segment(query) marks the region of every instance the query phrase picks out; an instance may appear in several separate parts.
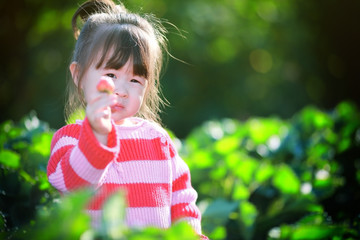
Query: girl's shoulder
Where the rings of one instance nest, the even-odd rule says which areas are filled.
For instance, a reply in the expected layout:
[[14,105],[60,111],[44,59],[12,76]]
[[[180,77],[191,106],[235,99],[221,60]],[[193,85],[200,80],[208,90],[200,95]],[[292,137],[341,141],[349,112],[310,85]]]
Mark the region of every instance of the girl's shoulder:
[[78,139],[80,135],[81,130],[82,122],[78,122],[80,123],[68,124],[66,125],[57,130],[52,137],[51,148],[53,148],[57,142],[61,139],[65,139],[64,138],[68,140],[71,139]]
[[81,127],[83,124],[83,120],[77,120],[76,123],[74,123],[68,124],[62,127],[56,131],[56,134],[63,134],[67,132],[79,132]]

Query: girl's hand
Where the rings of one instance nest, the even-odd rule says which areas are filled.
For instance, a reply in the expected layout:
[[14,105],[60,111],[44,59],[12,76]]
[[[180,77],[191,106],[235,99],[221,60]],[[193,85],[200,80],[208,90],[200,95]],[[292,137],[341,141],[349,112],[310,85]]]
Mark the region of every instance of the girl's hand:
[[102,93],[98,92],[100,93],[92,100],[88,102],[86,109],[86,115],[92,128],[94,134],[98,140],[100,142],[105,145],[107,144],[107,135],[111,132],[112,128],[111,119],[111,106],[116,104],[116,97],[112,94]]

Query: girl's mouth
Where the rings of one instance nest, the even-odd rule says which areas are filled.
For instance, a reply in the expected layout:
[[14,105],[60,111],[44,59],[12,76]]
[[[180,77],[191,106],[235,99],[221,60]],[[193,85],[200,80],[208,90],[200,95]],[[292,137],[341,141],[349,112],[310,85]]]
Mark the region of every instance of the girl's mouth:
[[111,107],[111,111],[112,113],[118,111],[122,110],[123,108],[124,110],[124,106],[121,104],[116,104],[112,106]]

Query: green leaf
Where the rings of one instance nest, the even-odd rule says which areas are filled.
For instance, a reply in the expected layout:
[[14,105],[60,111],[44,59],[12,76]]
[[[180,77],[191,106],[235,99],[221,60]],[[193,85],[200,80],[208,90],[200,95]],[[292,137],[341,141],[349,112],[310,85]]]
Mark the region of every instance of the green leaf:
[[341,235],[343,231],[342,229],[338,227],[334,227],[323,225],[317,225],[319,226],[313,225],[304,225],[297,228],[295,228],[291,238],[293,240],[299,240],[306,239],[310,240],[314,239],[326,239],[335,235]]
[[269,179],[270,178],[276,173],[275,169],[272,165],[265,162],[264,162],[260,164],[260,165],[257,169],[255,177],[257,182],[262,183]]
[[153,227],[147,227],[143,229],[132,229],[126,233],[126,235],[122,238],[110,238],[107,235],[105,239],[109,239],[144,240],[154,240],[158,239],[171,240],[183,239],[190,240],[197,240],[200,238],[196,234],[194,230],[187,222],[182,221],[176,223],[170,228],[166,229],[162,229]]
[[224,166],[218,166],[217,168],[213,168],[210,173],[211,180],[212,179],[217,181],[221,181],[226,176],[227,172],[227,168]]
[[239,183],[237,184],[236,185],[232,195],[233,199],[241,200],[248,199],[249,195],[250,197],[250,192],[248,187],[241,183]]
[[280,191],[286,194],[295,194],[299,193],[300,187],[300,182],[298,178],[291,168],[286,165],[281,165],[276,171],[276,173],[273,178],[273,182],[274,186],[278,188]]
[[246,227],[249,227],[253,225],[255,221],[258,214],[256,207],[251,203],[247,201],[241,201],[240,205],[239,203],[239,208],[241,220]]
[[20,161],[20,155],[12,151],[8,150],[1,150],[0,153],[0,163],[4,165],[5,166],[16,169],[19,167]]
[[229,137],[225,137],[217,141],[214,146],[216,151],[221,154],[227,154],[237,149],[239,145],[239,138],[230,136]]
[[224,199],[219,198],[209,204],[205,210],[202,215],[203,223],[205,224],[208,231],[211,232],[217,227],[219,226],[223,226],[228,219],[229,219],[229,215],[236,210],[238,206],[238,202],[237,201],[231,202]]
[[241,201],[239,205],[239,218],[238,220],[239,226],[241,230],[242,235],[242,239],[250,240],[253,239],[254,230],[256,225],[256,220],[258,216],[258,212],[255,205],[247,201]]
[[125,212],[126,206],[125,195],[122,191],[118,191],[118,192],[112,195],[106,202],[103,211],[103,219],[101,223],[101,229],[100,231],[113,239],[119,239],[123,237],[125,233],[126,228],[125,219]]
[[327,158],[329,153],[331,153],[331,147],[327,144],[321,143],[317,143],[317,144],[313,146],[308,149],[307,155],[313,159],[315,159],[319,158],[319,159],[323,158]]
[[[88,190],[83,190],[71,193],[54,202],[49,206],[42,206],[38,208],[36,221],[31,225],[26,228],[28,233],[25,238],[14,238],[17,239],[80,239],[80,236],[90,229],[90,216],[85,211],[85,207],[89,200],[92,192]],[[23,233],[19,230],[19,234]]]
[[50,150],[51,142],[53,135],[54,134],[47,132],[43,132],[45,133],[38,134],[33,137],[33,144],[32,144],[30,149],[34,152],[38,153],[45,157],[48,157],[50,154]]
[[218,228],[217,226],[209,236],[210,239],[225,239],[226,237],[226,228],[223,226],[218,226]]
[[359,114],[357,110],[357,109],[356,105],[350,102],[345,101],[338,104],[335,109],[335,112],[338,116],[339,117],[346,120],[347,121],[351,121],[355,119],[356,118],[355,116]]
[[306,130],[306,131],[310,131],[323,129],[328,127],[330,128],[333,126],[333,122],[330,116],[327,114],[315,108],[315,107],[310,106],[305,108],[300,112],[300,118]]
[[19,173],[25,181],[33,185],[34,184],[37,182],[26,172],[27,171],[21,170]]
[[[193,228],[186,222],[180,222],[176,223],[170,228],[166,230],[165,230],[165,234],[163,238],[161,239],[172,240],[182,239],[193,240],[198,240],[199,238],[196,234]],[[160,229],[160,231],[164,231],[163,229]],[[154,240],[160,238],[153,238]]]
[[341,140],[338,144],[338,150],[339,152],[343,152],[348,149],[351,145],[352,141],[350,138],[345,138]]
[[268,118],[270,119],[262,118],[252,118],[246,122],[246,126],[249,132],[250,137],[254,142],[256,144],[265,144],[266,142],[271,136],[280,134],[280,132],[283,128],[281,127],[286,127],[286,124],[278,119],[274,118]]
[[47,175],[45,171],[38,170],[36,173],[37,179],[38,177],[39,189],[41,190],[45,190],[50,188],[51,186],[48,180]]
[[191,162],[191,165],[195,166],[198,168],[205,168],[213,166],[214,162],[214,160],[211,153],[208,151],[198,149],[200,150],[195,151],[190,155],[190,159],[187,160],[187,162]]
[[248,159],[243,159],[239,161],[238,166],[236,169],[234,169],[236,176],[243,180],[245,184],[250,184],[250,183],[253,179],[254,173],[257,168],[259,164],[258,161],[249,157],[246,158]]
[[225,160],[226,165],[228,169],[231,169],[236,170],[241,160],[244,159],[244,153],[237,151],[236,152],[230,153],[226,155]]
[[203,214],[204,217],[215,217],[221,219],[227,219],[230,213],[235,210],[238,204],[237,202],[230,202],[226,200],[222,199],[217,199],[211,203],[206,209]]

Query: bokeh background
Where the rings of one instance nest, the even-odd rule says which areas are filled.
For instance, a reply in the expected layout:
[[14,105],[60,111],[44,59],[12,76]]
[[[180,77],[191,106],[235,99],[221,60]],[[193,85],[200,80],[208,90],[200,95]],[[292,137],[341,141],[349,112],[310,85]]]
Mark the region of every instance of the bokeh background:
[[[180,138],[186,137],[190,130],[207,120],[227,117],[243,120],[253,116],[276,116],[288,118],[305,106],[311,104],[323,109],[330,109],[343,100],[350,100],[359,106],[360,54],[360,29],[358,25],[360,21],[360,1],[320,0],[315,1],[243,0],[127,0],[123,3],[132,11],[151,13],[168,20],[179,28],[180,32],[168,24],[169,33],[170,53],[188,64],[170,58],[162,79],[163,93],[171,104],[162,114],[163,123]],[[68,76],[68,66],[75,41],[72,36],[70,25],[72,15],[77,7],[83,1],[65,0],[60,1],[21,0],[17,1],[1,1],[0,32],[1,45],[0,82],[0,122],[9,119],[17,120],[32,110],[36,111],[39,118],[49,123],[52,128],[57,129],[65,124],[63,111],[65,96],[65,83]]]
[[[163,95],[170,103],[161,116],[181,156],[190,167],[192,184],[198,193],[198,205],[202,213],[203,232],[212,239],[225,240],[294,239],[360,239],[360,99],[359,95],[360,65],[360,0],[354,0],[180,0],[127,0],[123,3],[134,12],[152,13],[176,25],[167,24],[170,52],[176,58],[170,58],[162,78]],[[91,231],[88,218],[81,212],[90,195],[82,192],[64,198],[49,184],[46,171],[52,137],[55,131],[64,125],[65,84],[69,74],[68,67],[75,42],[70,26],[71,17],[82,1],[68,0],[54,1],[30,0],[0,1],[0,54],[0,239],[97,239],[191,239],[192,231],[185,226],[177,225],[167,231],[151,229],[131,231],[117,222],[124,217],[122,194],[106,204],[104,222],[99,232]]]

